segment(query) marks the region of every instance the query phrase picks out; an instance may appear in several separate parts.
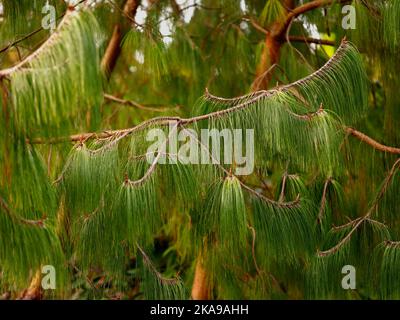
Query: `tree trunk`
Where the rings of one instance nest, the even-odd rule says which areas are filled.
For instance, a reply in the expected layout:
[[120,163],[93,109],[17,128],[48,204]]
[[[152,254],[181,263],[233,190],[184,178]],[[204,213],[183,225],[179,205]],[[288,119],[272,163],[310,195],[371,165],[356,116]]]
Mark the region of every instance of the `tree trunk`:
[[[264,90],[268,89],[268,87],[272,78],[273,68],[274,65],[279,63],[280,55],[280,51],[281,47],[285,40],[285,33],[286,29],[282,29],[283,24],[286,22],[287,18],[285,17],[284,19],[276,21],[270,26],[270,30],[267,35],[265,40],[265,44],[263,50],[261,54],[260,61],[256,69],[256,78],[252,86],[252,91]],[[283,5],[286,11],[286,16],[294,7],[294,0],[284,0]]]
[[121,52],[121,46],[122,40],[125,35],[128,31],[132,21],[136,14],[138,8],[140,4],[140,0],[127,0],[124,5],[122,21],[114,26],[114,30],[101,62],[101,67],[105,74],[107,78],[110,78],[111,74],[114,69],[119,56]]
[[208,279],[206,271],[203,266],[202,262],[202,258],[200,254],[197,259],[194,278],[193,283],[191,295],[193,300],[206,300],[210,299],[210,289],[208,281]]
[[260,61],[257,67],[256,74],[256,79],[253,84],[252,91],[267,89],[272,78],[273,66],[279,62],[280,52],[282,42],[272,34],[271,35],[266,36],[265,43],[261,56]]
[[40,270],[35,273],[35,274],[28,289],[25,289],[22,293],[19,298],[21,300],[39,300],[42,298],[42,294],[43,294],[41,285],[42,275],[40,271]]

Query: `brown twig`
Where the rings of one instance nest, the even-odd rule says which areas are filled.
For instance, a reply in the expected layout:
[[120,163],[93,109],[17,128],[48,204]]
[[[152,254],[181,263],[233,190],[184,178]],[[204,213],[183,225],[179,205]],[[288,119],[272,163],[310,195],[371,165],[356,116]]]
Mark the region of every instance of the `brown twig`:
[[386,240],[387,241],[383,241],[385,242],[383,243],[385,247],[394,248],[400,248],[400,241],[396,241]]
[[279,202],[283,202],[285,197],[286,182],[288,177],[287,170],[283,175],[281,191],[280,194],[278,202],[279,200]]
[[250,225],[248,225],[248,228],[251,230],[252,234],[252,256],[254,265],[256,269],[257,274],[259,275],[263,272],[262,271],[259,267],[257,261],[255,252],[256,234],[255,228]]
[[400,148],[386,146],[378,142],[361,132],[356,130],[355,129],[350,127],[346,127],[345,130],[347,133],[355,137],[361,141],[371,146],[375,149],[381,151],[394,154],[400,154]]
[[276,33],[277,37],[283,37],[286,32],[286,31],[293,19],[305,13],[321,7],[330,5],[335,3],[340,4],[351,2],[351,0],[317,0],[309,2],[308,2],[295,8],[289,12],[283,24],[277,29],[275,33]]
[[327,193],[328,185],[331,183],[332,179],[333,178],[328,178],[325,182],[324,184],[322,197],[321,200],[319,212],[317,218],[317,223],[320,224],[322,220],[323,215],[325,210],[325,207],[327,199]]
[[104,94],[104,98],[109,101],[116,102],[120,104],[125,105],[136,108],[144,110],[152,111],[157,112],[165,112],[163,111],[168,110],[171,108],[166,107],[162,107],[158,108],[154,107],[146,106],[137,102],[131,100],[127,100],[119,98],[109,94]]
[[301,36],[294,36],[292,35],[288,37],[291,42],[297,42],[312,43],[322,45],[334,46],[336,45],[335,41],[328,40],[322,39],[318,39],[309,37]]
[[162,275],[156,268],[148,256],[140,246],[137,242],[136,245],[143,258],[143,260],[146,266],[151,269],[151,270],[156,276],[160,281],[166,284],[173,285],[178,283],[180,279],[176,278],[167,278]]

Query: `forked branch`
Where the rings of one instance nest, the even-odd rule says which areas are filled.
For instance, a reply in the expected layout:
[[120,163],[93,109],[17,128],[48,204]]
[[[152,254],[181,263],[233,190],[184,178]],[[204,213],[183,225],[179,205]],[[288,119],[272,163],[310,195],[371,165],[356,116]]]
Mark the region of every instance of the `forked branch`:
[[[345,226],[349,226],[353,225],[352,229],[349,232],[341,241],[329,250],[322,251],[318,251],[318,256],[322,257],[330,255],[335,253],[341,249],[351,238],[355,232],[365,221],[370,220],[371,215],[375,212],[380,201],[386,192],[393,177],[400,166],[400,158],[394,164],[386,177],[380,190],[377,196],[369,209],[365,215],[351,222],[346,224]],[[336,227],[337,229],[341,227]]]
[[317,219],[317,223],[320,224],[322,220],[325,209],[327,199],[327,195],[328,187],[332,180],[332,178],[328,178],[325,182],[324,184],[322,197],[321,200],[320,207]]

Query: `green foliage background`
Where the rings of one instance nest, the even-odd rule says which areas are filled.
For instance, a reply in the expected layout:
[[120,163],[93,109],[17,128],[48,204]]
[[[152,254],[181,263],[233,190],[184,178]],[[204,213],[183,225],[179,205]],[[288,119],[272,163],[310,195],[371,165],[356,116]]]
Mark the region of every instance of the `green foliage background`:
[[[346,128],[353,127],[385,145],[400,147],[399,63],[400,43],[400,0],[329,1],[293,20],[281,45],[279,63],[270,70],[269,88],[252,92],[268,31],[285,19],[287,1],[263,0],[141,1],[136,17],[125,17],[122,11],[126,1],[83,1],[72,10],[61,0],[47,1],[56,8],[57,28],[53,33],[41,29],[45,0],[0,0],[0,93],[0,291],[17,298],[44,264],[55,265],[57,272],[57,289],[43,292],[43,298],[104,299],[188,299],[190,295],[196,263],[201,263],[207,275],[210,299],[382,299],[400,297],[400,273],[399,164],[394,153],[380,151],[352,136]],[[255,172],[248,176],[235,177],[231,165],[149,165],[144,156],[149,145],[145,138],[150,129],[159,128],[166,131],[172,122],[178,128],[199,131],[203,128],[255,129]],[[116,24],[129,24],[121,42],[121,53],[109,79],[100,65]],[[357,272],[357,290],[346,291],[341,288],[342,266],[355,265]],[[343,2],[353,5],[356,13],[356,30],[344,30],[341,23]],[[304,41],[290,41],[289,35],[305,38],[320,38],[331,41],[331,45],[321,45]],[[296,7],[312,1],[292,1]]]

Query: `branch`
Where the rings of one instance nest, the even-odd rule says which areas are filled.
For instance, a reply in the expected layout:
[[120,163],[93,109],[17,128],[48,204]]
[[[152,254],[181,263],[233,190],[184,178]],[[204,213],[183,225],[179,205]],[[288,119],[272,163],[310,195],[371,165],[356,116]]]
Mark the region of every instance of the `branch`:
[[333,178],[328,178],[325,182],[324,184],[322,197],[321,200],[320,207],[317,219],[317,223],[320,224],[322,220],[323,214],[325,210],[325,208],[327,197],[327,193],[328,185],[331,183],[332,179]]
[[[389,185],[395,173],[400,167],[400,158],[394,164],[391,169],[389,173],[385,179],[381,188],[379,192],[372,205],[365,215],[350,222],[345,225],[346,226],[354,225],[350,231],[340,242],[330,249],[323,251],[318,251],[318,256],[322,257],[330,255],[336,252],[342,248],[351,238],[353,234],[364,221],[372,221],[370,218],[373,213],[377,207],[380,201],[386,192]],[[336,227],[336,229],[340,229],[342,227]]]
[[335,3],[340,4],[348,3],[352,1],[353,0],[314,0],[316,1],[309,2],[304,4],[297,7],[291,11],[289,13],[286,17],[286,19],[282,25],[278,29],[274,34],[278,37],[282,37],[286,32],[292,20],[301,15],[309,11],[314,10],[321,7],[330,5]]
[[289,36],[289,40],[292,42],[297,42],[312,43],[322,45],[336,46],[335,41],[320,39],[313,38],[309,37],[301,36]]
[[[42,27],[39,28],[31,32],[20,38],[9,44],[1,49],[0,48],[0,53],[2,53],[13,47],[23,41],[33,36],[41,31],[42,31],[45,29]],[[75,5],[71,7],[74,8],[75,8],[79,5],[86,1],[87,0],[82,0]],[[55,20],[57,21],[65,16],[66,12],[59,17]]]
[[[127,176],[125,179],[125,185],[134,186],[139,186],[143,184],[152,174],[156,168],[158,162],[162,154],[162,152],[158,152],[157,156],[154,159],[151,165],[144,175],[139,179],[134,181],[130,180]],[[176,131],[180,123],[178,120],[175,125],[172,129],[167,138],[159,149],[162,150],[168,143],[171,137]]]
[[152,125],[156,124],[161,126],[168,125],[177,121],[182,120],[178,117],[158,117],[145,121],[134,127],[126,129],[116,130],[108,130],[98,133],[94,132],[90,133],[85,133],[77,134],[65,137],[59,137],[48,139],[36,138],[31,140],[26,138],[26,142],[30,144],[53,144],[67,142],[84,142],[91,139],[103,139],[101,140],[110,139],[118,139],[123,136],[124,137],[130,134],[144,129]]
[[174,13],[179,17],[183,16],[182,15],[182,11],[179,5],[176,1],[177,0],[170,0],[170,4],[172,8]]
[[66,22],[71,15],[74,9],[70,7],[69,7],[67,12],[66,12],[57,29],[38,49],[29,55],[23,60],[14,66],[3,70],[0,70],[0,78],[9,76],[11,74],[17,71],[33,60],[42,52],[48,47],[52,45],[54,42],[59,36],[59,32]]
[[65,24],[67,23],[68,19],[72,14],[77,6],[83,3],[88,0],[83,0],[72,6],[68,6],[68,9],[62,17],[62,19],[58,26],[56,31],[42,44],[39,48],[29,55],[23,60],[14,66],[0,71],[0,79],[6,77],[22,68],[27,64],[28,64],[34,59],[42,52],[48,47],[52,45],[59,36],[60,31]]
[[[313,38],[311,37],[302,36],[298,36],[292,35],[294,36],[289,36],[289,41],[294,42],[314,43],[316,44],[334,46],[336,45],[335,41],[320,39]],[[262,33],[267,36],[271,35],[270,34],[270,31],[264,28],[257,23],[254,19],[250,18],[244,18],[241,20],[249,22],[254,28]]]
[[234,174],[223,167],[210,151],[208,147],[204,145],[205,144],[192,134],[192,132],[183,127],[182,127],[200,146],[202,148],[207,152],[213,161],[213,163],[217,165],[217,167],[221,169],[227,176],[232,176],[236,177],[243,189],[247,190],[247,191],[263,201],[271,205],[282,208],[292,208],[298,206],[300,202],[300,196],[298,195],[296,199],[290,202],[276,201],[268,198],[253,189],[246,184],[235,176]]
[[298,86],[314,78],[318,78],[330,69],[337,61],[341,59],[347,48],[350,45],[346,38],[343,38],[340,45],[332,57],[319,69],[309,75],[290,84],[288,84],[280,88],[280,90],[285,91],[287,91],[294,87]]
[[126,136],[132,133],[143,129],[155,124],[160,125],[168,125],[172,122],[180,121],[181,126],[182,125],[194,123],[204,120],[221,117],[248,107],[262,99],[270,97],[278,93],[289,91],[294,87],[308,81],[312,78],[321,76],[324,73],[341,57],[349,44],[344,38],[339,47],[333,56],[329,59],[327,63],[318,70],[306,77],[290,84],[277,88],[279,89],[263,90],[257,91],[243,96],[232,99],[226,99],[213,96],[206,91],[205,98],[211,100],[222,101],[231,107],[229,108],[207,114],[185,119],[182,119],[178,117],[157,117],[146,121],[132,128],[120,130],[105,131],[101,133],[86,133],[73,135],[69,137],[54,138],[48,140],[39,138],[31,140],[27,140],[28,143],[39,144],[48,144],[72,141],[72,142],[83,141],[90,139],[111,139],[116,136],[120,138],[122,136]]
[[167,284],[174,285],[180,282],[178,278],[165,278],[156,268],[148,256],[144,251],[139,245],[137,242],[136,245],[143,258],[143,260],[145,264],[155,275],[162,283]]
[[0,50],[0,53],[2,53],[6,51],[12,47],[15,46],[21,42],[33,36],[43,30],[45,30],[41,27],[22,37],[18,39],[4,47]]
[[283,176],[282,185],[280,194],[278,202],[283,202],[285,197],[286,182],[288,177],[288,174],[286,170]]
[[8,216],[12,219],[23,224],[32,226],[36,226],[41,228],[45,228],[44,222],[48,219],[45,215],[42,219],[38,220],[32,220],[23,218],[11,211],[10,207],[8,205],[5,200],[1,197],[0,198],[0,205],[5,211]]
[[246,18],[246,17],[241,20],[245,21],[250,22],[250,23],[254,28],[269,37],[270,31],[266,29],[257,23],[257,21],[251,18]]
[[144,110],[152,111],[157,112],[162,112],[169,109],[170,108],[164,107],[166,108],[158,108],[146,106],[137,102],[129,100],[122,99],[109,94],[104,94],[104,98],[109,101],[116,102],[120,104],[125,105],[136,108]]
[[[345,38],[335,53],[327,63],[318,70],[304,78],[287,85],[274,89],[257,91],[240,97],[228,99],[214,96],[209,93],[207,89],[204,97],[209,100],[226,104],[229,108],[190,118],[183,118],[170,116],[158,117],[145,121],[134,127],[126,129],[105,131],[98,133],[89,133],[77,134],[67,137],[61,137],[49,139],[38,138],[30,140],[27,139],[27,143],[36,144],[50,144],[66,142],[81,142],[91,139],[121,139],[130,134],[144,129],[152,125],[157,125],[164,126],[179,121],[181,126],[194,123],[205,120],[222,117],[248,107],[261,100],[272,96],[281,92],[289,91],[294,87],[302,84],[315,77],[319,77],[329,69],[342,55],[348,44]],[[378,150],[395,154],[400,154],[400,149],[383,145],[362,133],[352,128],[344,127],[343,130]],[[301,119],[308,120],[324,112],[322,104],[317,111],[304,115],[291,114]],[[105,97],[121,103],[128,104],[133,103],[107,95]],[[113,143],[117,142],[114,140]]]
[[246,226],[251,230],[252,234],[252,255],[254,266],[258,275],[260,275],[262,272],[258,265],[256,257],[255,249],[256,237],[256,232],[254,228],[250,225]]
[[345,130],[347,133],[355,137],[365,143],[371,146],[375,149],[381,151],[390,153],[395,154],[400,154],[400,148],[386,146],[376,141],[363,133],[360,132],[350,127],[346,127]]
[[400,248],[400,241],[395,241],[385,240],[387,241],[383,241],[385,242],[383,243],[386,248]]

